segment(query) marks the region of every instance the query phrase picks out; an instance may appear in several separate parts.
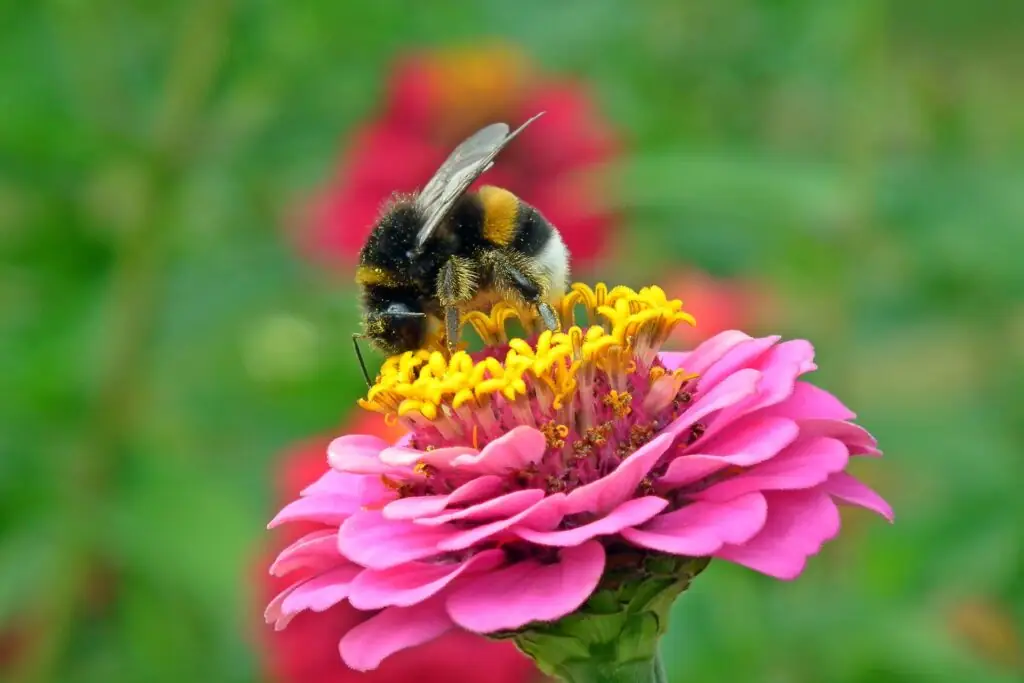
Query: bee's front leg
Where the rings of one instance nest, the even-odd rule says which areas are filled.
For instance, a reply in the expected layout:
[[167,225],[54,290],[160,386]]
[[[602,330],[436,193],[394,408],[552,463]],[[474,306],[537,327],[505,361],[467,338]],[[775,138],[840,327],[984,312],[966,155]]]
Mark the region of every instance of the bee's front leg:
[[458,306],[471,300],[477,290],[477,278],[471,260],[453,255],[442,267],[437,277],[437,299],[444,310],[445,336],[445,344],[450,356],[454,352],[459,336],[460,320]]

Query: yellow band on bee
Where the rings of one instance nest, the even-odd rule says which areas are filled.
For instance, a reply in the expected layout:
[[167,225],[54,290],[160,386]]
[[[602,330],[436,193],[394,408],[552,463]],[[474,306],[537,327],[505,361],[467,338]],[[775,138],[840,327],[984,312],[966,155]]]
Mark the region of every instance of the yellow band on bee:
[[379,266],[372,266],[362,265],[357,268],[356,275],[356,283],[363,286],[375,286],[393,287],[401,285],[403,282],[401,278],[392,272]]
[[486,240],[501,246],[507,246],[515,238],[519,203],[518,198],[512,193],[506,190],[491,186],[485,186],[479,189],[478,195],[483,205],[484,215],[483,235]]

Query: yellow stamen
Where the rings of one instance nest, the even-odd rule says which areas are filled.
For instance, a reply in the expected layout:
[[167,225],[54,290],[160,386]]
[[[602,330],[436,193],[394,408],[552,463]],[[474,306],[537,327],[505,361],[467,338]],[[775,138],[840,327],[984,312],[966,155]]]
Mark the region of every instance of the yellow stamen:
[[569,433],[569,428],[565,425],[556,423],[552,421],[541,426],[541,432],[544,434],[548,447],[555,449],[559,449],[564,446],[565,440]]
[[[498,396],[511,403],[534,393],[532,387],[547,389],[549,406],[557,411],[572,401],[581,387],[591,390],[595,369],[608,374],[612,389],[606,399],[618,418],[630,415],[632,397],[627,391],[624,377],[640,368],[651,368],[658,349],[678,323],[695,324],[692,316],[684,312],[680,300],[669,299],[659,287],[646,287],[637,291],[621,286],[610,290],[602,282],[591,288],[577,282],[555,307],[567,329],[557,332],[543,331],[533,343],[506,335],[506,323],[511,317],[526,316],[525,325],[534,321],[508,302],[499,302],[487,312],[477,311],[464,315],[463,323],[475,328],[488,346],[508,345],[503,357],[486,356],[477,361],[461,350],[447,359],[435,342],[430,347],[397,355],[384,361],[378,380],[359,405],[367,409],[413,422],[424,419],[433,422],[461,409],[483,406]],[[584,309],[589,324],[581,327],[576,320],[577,307]],[[652,376],[665,374],[662,369],[651,369]]]
[[627,392],[621,393],[612,389],[608,395],[603,398],[603,403],[608,406],[611,407],[616,417],[621,418],[626,417],[632,413],[631,403],[633,398],[631,394]]
[[418,462],[413,469],[414,473],[428,478],[432,476],[436,472],[436,468],[431,465],[427,463],[422,462]]
[[590,445],[596,447],[603,447],[606,443],[612,431],[612,423],[607,422],[587,430],[585,436],[585,442]]

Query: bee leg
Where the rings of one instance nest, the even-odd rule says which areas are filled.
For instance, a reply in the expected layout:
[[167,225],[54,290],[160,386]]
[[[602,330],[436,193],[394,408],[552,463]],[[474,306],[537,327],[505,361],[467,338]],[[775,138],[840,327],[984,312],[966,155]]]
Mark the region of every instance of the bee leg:
[[550,304],[544,301],[536,303],[537,311],[548,330],[557,331],[561,328],[558,316]]
[[446,347],[450,357],[455,351],[455,347],[458,339],[459,329],[459,314],[458,309],[454,306],[450,306],[445,309],[445,335]]
[[454,352],[458,341],[460,321],[458,308],[459,304],[470,301],[475,293],[477,284],[472,263],[467,259],[455,256],[448,259],[438,274],[437,283],[437,298],[445,312],[445,343],[450,356]]
[[549,303],[544,300],[543,295],[545,288],[542,275],[506,256],[507,257],[493,259],[492,266],[499,286],[509,290],[535,309],[538,315],[548,330],[557,331],[561,329],[558,315]]

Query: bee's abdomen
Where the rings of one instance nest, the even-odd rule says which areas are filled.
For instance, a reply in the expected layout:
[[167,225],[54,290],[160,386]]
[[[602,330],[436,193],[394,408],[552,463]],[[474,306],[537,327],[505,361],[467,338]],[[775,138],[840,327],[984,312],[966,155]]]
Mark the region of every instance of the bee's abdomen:
[[535,256],[543,250],[552,234],[552,228],[536,209],[522,201],[511,192],[497,187],[486,186],[481,188],[477,194],[483,209],[483,219],[482,234],[485,240],[496,246],[508,247],[527,256]]
[[553,237],[554,229],[540,213],[530,205],[520,202],[519,214],[517,222],[517,232],[510,245],[514,250],[528,256],[536,256],[542,252]]

